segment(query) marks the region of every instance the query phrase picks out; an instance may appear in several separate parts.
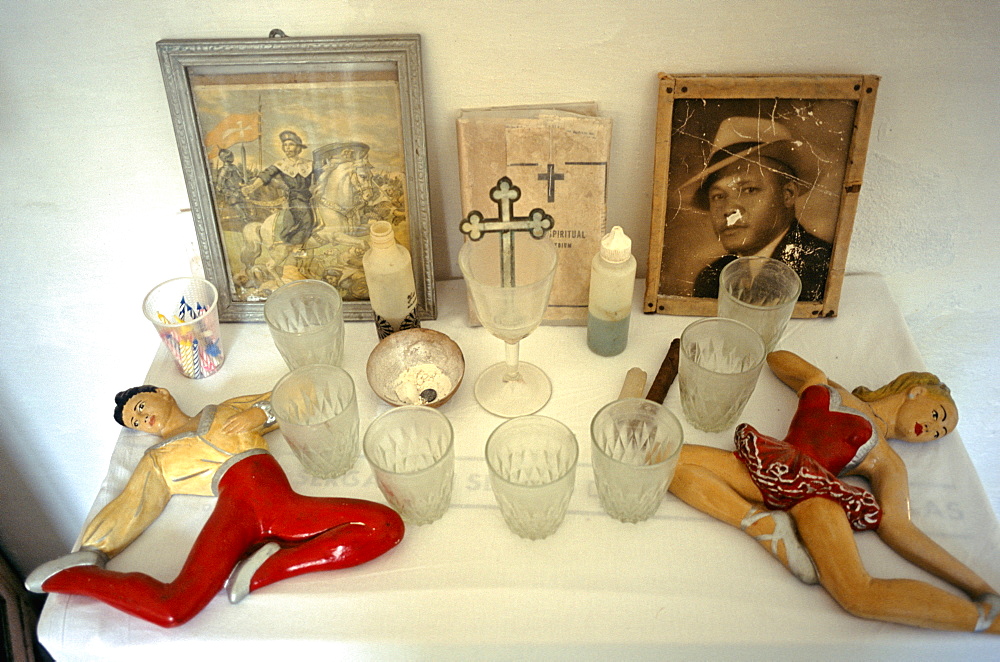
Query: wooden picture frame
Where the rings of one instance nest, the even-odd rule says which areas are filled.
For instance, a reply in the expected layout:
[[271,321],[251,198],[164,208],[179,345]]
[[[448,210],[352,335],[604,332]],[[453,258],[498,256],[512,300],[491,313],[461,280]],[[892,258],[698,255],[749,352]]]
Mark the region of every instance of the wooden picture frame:
[[[660,73],[657,113],[653,193],[644,313],[709,316],[716,313],[718,272],[732,254],[763,254],[785,260],[797,269],[803,281],[803,293],[792,316],[799,318],[828,317],[836,315],[865,162],[879,77],[870,75],[677,76]],[[740,196],[764,190],[778,191],[771,203]],[[752,204],[778,205],[765,215],[754,211]]]
[[436,318],[435,283],[432,259],[425,128],[419,35],[291,38],[277,30],[267,39],[166,40],[156,43],[206,277],[219,288],[221,321],[261,321],[267,295],[284,283],[303,278],[326,280],[341,292],[346,320],[373,319],[361,259],[368,245],[368,227],[376,220],[392,221],[398,241],[411,252],[420,320]]

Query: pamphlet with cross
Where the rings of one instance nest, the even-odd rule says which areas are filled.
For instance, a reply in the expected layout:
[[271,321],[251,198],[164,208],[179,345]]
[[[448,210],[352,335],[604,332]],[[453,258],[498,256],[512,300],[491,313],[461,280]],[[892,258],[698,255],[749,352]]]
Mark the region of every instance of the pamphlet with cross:
[[502,285],[506,287],[515,287],[514,254],[514,233],[519,231],[528,232],[534,239],[541,239],[554,225],[553,218],[541,208],[535,208],[527,216],[521,217],[514,216],[513,205],[521,196],[521,190],[507,177],[502,177],[490,191],[490,196],[498,205],[498,218],[487,219],[478,211],[471,211],[460,225],[460,231],[474,241],[481,239],[485,233],[498,232],[500,237],[500,253]]

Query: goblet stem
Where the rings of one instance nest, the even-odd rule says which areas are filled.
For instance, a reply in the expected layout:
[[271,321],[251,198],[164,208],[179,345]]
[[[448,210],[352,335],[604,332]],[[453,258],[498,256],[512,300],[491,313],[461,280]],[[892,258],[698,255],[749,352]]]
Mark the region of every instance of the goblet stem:
[[521,379],[519,371],[519,341],[513,342],[505,342],[505,355],[506,371],[503,378],[504,382],[517,381]]

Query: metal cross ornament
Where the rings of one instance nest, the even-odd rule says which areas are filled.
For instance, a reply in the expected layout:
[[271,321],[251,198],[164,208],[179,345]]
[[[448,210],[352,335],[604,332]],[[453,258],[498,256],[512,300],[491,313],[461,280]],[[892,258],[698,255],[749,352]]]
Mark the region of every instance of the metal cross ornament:
[[478,211],[473,211],[461,222],[460,231],[474,241],[481,239],[485,233],[498,232],[500,239],[500,252],[502,285],[506,287],[515,287],[514,266],[514,233],[519,231],[528,232],[534,239],[541,239],[554,225],[553,218],[541,208],[534,208],[528,216],[520,217],[514,216],[513,205],[521,196],[521,190],[507,177],[502,177],[490,192],[490,198],[498,204],[498,218],[487,219]]

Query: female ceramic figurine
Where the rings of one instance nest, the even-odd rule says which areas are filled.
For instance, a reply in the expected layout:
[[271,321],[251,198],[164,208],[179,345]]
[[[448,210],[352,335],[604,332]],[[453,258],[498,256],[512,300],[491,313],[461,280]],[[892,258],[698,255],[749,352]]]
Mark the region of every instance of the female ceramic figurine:
[[[276,427],[266,394],[233,398],[188,417],[166,389],[143,385],[122,392],[116,398],[115,419],[123,426],[162,437],[163,441],[148,448],[120,495],[107,504],[85,528],[80,550],[42,565],[25,582],[30,591],[88,595],[126,612],[165,627],[180,625],[198,613],[224,585],[234,604],[255,589],[301,573],[354,566],[372,559],[394,547],[403,538],[404,524],[396,512],[380,504],[356,499],[308,497],[293,492],[282,469],[269,453],[263,435]],[[105,569],[105,563],[132,542],[160,515],[173,493],[219,497],[214,510],[198,536],[178,577],[165,584],[141,573],[124,573]]]
[[[800,395],[799,406],[784,441],[765,437],[746,424],[736,428],[736,453],[692,444],[684,446],[670,491],[689,504],[750,534],[804,582],[821,584],[845,610],[857,616],[929,628],[1000,633],[1000,598],[992,587],[924,534],[910,521],[907,475],[903,461],[885,440],[889,438],[918,443],[940,438],[955,428],[959,414],[946,386],[929,373],[907,373],[875,392],[860,387],[852,393],[828,379],[824,373],[795,354],[781,350],[768,355],[768,363],[775,375]],[[872,578],[866,571],[853,538],[854,530],[874,529],[886,544],[904,558],[961,590],[967,599],[916,580]],[[871,485],[872,493],[841,481],[837,476],[864,476]]]

